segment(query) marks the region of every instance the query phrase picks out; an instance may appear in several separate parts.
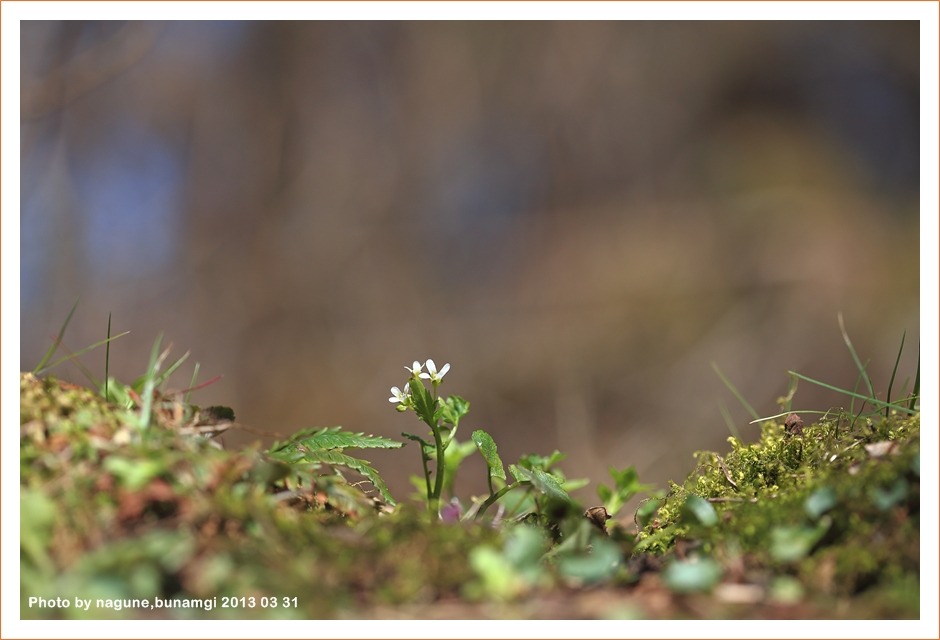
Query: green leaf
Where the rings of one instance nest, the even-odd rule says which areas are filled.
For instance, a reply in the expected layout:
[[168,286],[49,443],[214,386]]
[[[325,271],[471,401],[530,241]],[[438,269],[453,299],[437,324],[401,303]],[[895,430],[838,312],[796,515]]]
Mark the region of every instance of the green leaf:
[[549,497],[570,503],[571,498],[563,489],[557,478],[550,474],[538,468],[528,469],[514,465],[510,465],[510,471],[517,481],[528,481],[541,493]]
[[870,491],[870,496],[877,507],[882,511],[886,511],[892,508],[907,496],[909,487],[907,482],[903,477],[899,479],[888,488],[876,487]]
[[619,471],[614,467],[609,467],[609,472],[614,482],[613,490],[604,485],[598,485],[597,493],[606,509],[611,515],[615,515],[629,500],[642,491],[648,491],[653,486],[641,484],[635,468],[631,466]]
[[558,463],[566,457],[566,455],[556,450],[548,457],[535,454],[527,454],[520,457],[519,466],[528,469],[541,469],[546,472],[553,466]]
[[662,505],[664,496],[664,492],[658,491],[649,498],[641,502],[636,511],[635,516],[641,526],[645,528]]
[[590,553],[583,553],[563,555],[558,558],[558,568],[560,573],[566,577],[586,583],[594,583],[604,581],[612,577],[622,564],[620,549],[614,542],[605,538],[599,538],[593,541]]
[[481,582],[480,589],[487,597],[498,600],[507,600],[517,597],[527,589],[528,585],[514,566],[497,550],[487,545],[481,545],[471,549],[469,556],[469,563]]
[[481,545],[472,549],[469,556],[470,565],[480,578],[484,592],[488,598],[507,599],[517,597],[532,588],[549,581],[549,575],[541,560],[548,542],[535,528],[528,526],[513,527],[508,534],[502,550],[498,550],[486,545]]
[[837,501],[837,497],[834,489],[830,487],[823,487],[813,492],[806,500],[804,504],[804,509],[808,516],[813,520],[817,520],[836,505]]
[[436,410],[435,402],[431,394],[419,380],[415,378],[410,378],[409,383],[412,399],[414,403],[415,410],[420,419],[427,423],[428,425],[432,425],[435,421],[434,417]]
[[505,469],[497,451],[497,447],[494,440],[488,433],[483,430],[476,430],[471,434],[471,438],[487,463],[489,476],[506,480]]
[[663,574],[663,579],[667,587],[678,593],[687,593],[707,591],[716,585],[721,578],[722,570],[718,563],[708,558],[695,561],[684,561],[676,562],[667,567]]
[[449,396],[444,401],[439,410],[441,418],[447,423],[456,426],[461,418],[469,412],[469,402],[459,396]]
[[823,517],[815,527],[803,526],[783,526],[777,527],[771,531],[770,549],[772,557],[778,562],[790,562],[802,559],[809,553],[830,527],[831,521],[830,517]]
[[713,506],[709,502],[697,495],[689,495],[686,500],[682,508],[682,517],[693,523],[708,527],[715,526],[718,522],[718,516]]
[[577,490],[586,486],[590,484],[590,480],[586,478],[577,478],[573,479],[565,479],[561,484],[564,490],[568,492]]

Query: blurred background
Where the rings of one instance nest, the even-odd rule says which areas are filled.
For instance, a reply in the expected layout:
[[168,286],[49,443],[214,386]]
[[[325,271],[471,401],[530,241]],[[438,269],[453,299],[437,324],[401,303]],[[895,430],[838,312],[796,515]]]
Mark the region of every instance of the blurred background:
[[[143,373],[156,335],[193,356],[170,386],[184,389],[198,360],[201,380],[224,378],[193,396],[196,403],[231,405],[241,424],[283,436],[303,427],[336,425],[395,438],[420,426],[412,414],[398,414],[387,399],[414,359],[452,364],[441,391],[472,402],[461,435],[483,427],[493,434],[507,463],[524,453],[566,452],[565,473],[593,481],[579,496],[588,503],[610,466],[635,466],[646,483],[685,478],[697,449],[725,450],[733,428],[750,441],[759,430],[711,368],[715,362],[762,416],[777,413],[789,369],[851,389],[858,375],[839,332],[838,313],[883,395],[903,333],[907,336],[894,393],[915,369],[919,330],[919,35],[917,22],[23,22],[21,58],[21,367],[28,371],[39,361],[77,298],[81,301],[64,340],[73,351],[104,338],[110,312],[113,332],[131,330],[111,347],[111,374],[128,381]],[[404,451],[368,454],[398,496],[406,495],[421,463],[412,442]],[[802,383],[794,404],[805,409],[849,405],[846,397]],[[461,492],[483,491],[485,465],[473,459],[462,469]],[[97,376],[104,374],[103,348],[81,358]],[[228,447],[256,441],[257,434],[226,434]],[[76,367],[65,364],[55,374],[88,384]]]

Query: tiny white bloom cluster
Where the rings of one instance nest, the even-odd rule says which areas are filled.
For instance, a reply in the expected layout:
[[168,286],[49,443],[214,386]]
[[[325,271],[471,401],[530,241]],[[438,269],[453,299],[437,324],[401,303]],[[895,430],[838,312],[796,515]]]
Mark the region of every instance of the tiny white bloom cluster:
[[[412,366],[403,366],[414,378],[429,379],[435,386],[441,383],[444,376],[450,369],[450,364],[446,363],[438,372],[436,365],[432,359],[428,359],[423,366],[418,360],[413,362]],[[407,404],[410,400],[410,388],[407,382],[402,390],[396,386],[391,387],[391,396],[388,401],[390,402],[402,405]],[[422,372],[426,366],[428,372]]]

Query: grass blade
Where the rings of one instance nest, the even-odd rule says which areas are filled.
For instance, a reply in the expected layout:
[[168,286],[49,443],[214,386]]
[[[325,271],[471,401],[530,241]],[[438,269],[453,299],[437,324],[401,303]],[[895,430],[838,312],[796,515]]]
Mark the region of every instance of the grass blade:
[[719,400],[718,405],[719,412],[726,423],[727,427],[731,433],[737,440],[741,441],[740,435],[728,410],[723,402]]
[[126,331],[83,348],[76,352],[67,355],[44,367],[35,369],[33,372],[37,376],[51,369],[68,360],[73,359],[93,349],[129,334],[131,331]]
[[916,400],[919,396],[920,374],[920,357],[919,344],[918,346],[918,358],[915,379],[910,402],[908,407],[911,413],[915,413],[914,407],[915,407]]
[[864,400],[883,408],[891,408],[906,413],[913,414],[917,412],[894,403],[890,403],[860,394],[822,382],[792,371],[788,371],[788,374],[796,376],[803,380],[848,396]]
[[[63,340],[60,344],[60,348],[65,351],[66,354],[60,361],[68,360],[74,366],[88,379],[92,387],[96,388],[100,388],[100,384],[93,374],[78,358],[76,353],[71,351],[67,344]],[[47,368],[52,368],[51,366]]]
[[771,420],[787,416],[792,413],[803,414],[812,414],[826,416],[830,411],[825,411],[806,409],[789,409],[789,410],[773,415],[752,420],[749,424],[754,424]]
[[751,406],[731,382],[726,377],[721,371],[716,363],[712,361],[711,365],[713,369],[725,385],[754,419],[758,419],[759,415],[755,409]]
[[838,322],[843,339],[859,371],[869,390],[869,398],[874,398],[876,396],[871,379],[866,370],[866,366],[863,366],[857,353],[849,337],[845,328],[843,317],[841,311],[837,315]]
[[174,362],[158,377],[157,382],[158,386],[163,384],[183,363],[189,357],[191,352],[187,351],[178,359]]
[[104,385],[104,394],[105,400],[108,400],[109,368],[110,338],[112,313],[109,313],[106,337],[108,341],[106,345],[105,362]]
[[140,423],[141,429],[145,431],[149,428],[153,401],[153,397],[156,385],[157,375],[160,365],[167,354],[167,352],[160,353],[160,344],[162,340],[162,334],[160,334],[155,341],[153,346],[147,371],[144,377],[141,393],[142,401]]
[[[891,402],[891,394],[893,385],[899,364],[906,336],[906,329],[902,334],[902,338],[894,366],[890,378],[887,390],[886,401]],[[886,409],[885,413],[886,419],[888,416],[888,409]]]
[[61,327],[56,338],[44,356],[31,373],[38,376],[43,371],[51,367],[45,367],[46,363],[51,359],[61,342],[67,327],[70,322],[80,300],[76,299],[74,304]]
[[799,381],[796,377],[790,376],[790,381],[787,395],[778,400],[778,405],[779,403],[782,409],[791,410],[793,399],[798,388],[798,383]]
[[191,394],[196,385],[196,380],[197,380],[200,367],[200,363],[196,361],[194,369],[193,375],[191,379],[191,383],[186,393],[184,400],[185,405],[190,403]]

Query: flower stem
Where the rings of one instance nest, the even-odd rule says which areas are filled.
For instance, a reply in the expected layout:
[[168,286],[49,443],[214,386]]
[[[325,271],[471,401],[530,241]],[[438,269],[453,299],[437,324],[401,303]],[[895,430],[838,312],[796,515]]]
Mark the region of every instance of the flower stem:
[[[444,460],[444,452],[445,448],[441,431],[441,427],[438,420],[434,420],[431,426],[430,424],[435,443],[437,460],[436,465],[436,470],[437,474],[433,491],[429,505],[432,515],[436,515],[438,510],[441,495],[443,486],[445,467]],[[433,394],[433,401],[432,406],[436,406],[437,402],[437,394],[436,385],[432,384]]]
[[495,493],[491,494],[482,504],[475,515],[474,519],[479,519],[486,510],[494,503],[513,489],[516,488],[526,481],[516,481],[504,487]]

